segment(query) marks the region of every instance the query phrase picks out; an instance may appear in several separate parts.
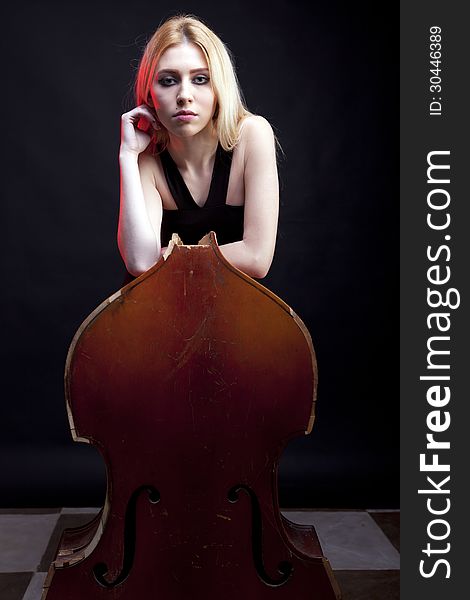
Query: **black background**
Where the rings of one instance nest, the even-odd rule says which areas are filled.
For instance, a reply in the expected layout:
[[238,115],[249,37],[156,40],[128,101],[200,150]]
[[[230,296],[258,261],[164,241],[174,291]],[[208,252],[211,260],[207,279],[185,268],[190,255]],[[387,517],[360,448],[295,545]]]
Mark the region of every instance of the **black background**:
[[231,48],[249,109],[270,119],[286,156],[280,160],[281,204],[277,250],[269,276],[261,282],[290,304],[311,331],[319,366],[317,418],[312,435],[292,441],[282,458],[280,472],[281,507],[314,507],[397,508],[399,500],[398,288],[398,6],[343,2],[243,1],[224,5],[213,2],[18,3],[9,7],[2,20],[3,105],[2,246],[2,314],[1,492],[1,506],[73,506],[102,504],[105,491],[105,466],[95,448],[71,442],[64,401],[63,374],[67,349],[78,326],[93,309],[121,286],[124,270],[116,244],[119,191],[118,155],[120,114],[132,107],[132,81],[144,43],[163,19],[177,12],[192,12],[203,19]]

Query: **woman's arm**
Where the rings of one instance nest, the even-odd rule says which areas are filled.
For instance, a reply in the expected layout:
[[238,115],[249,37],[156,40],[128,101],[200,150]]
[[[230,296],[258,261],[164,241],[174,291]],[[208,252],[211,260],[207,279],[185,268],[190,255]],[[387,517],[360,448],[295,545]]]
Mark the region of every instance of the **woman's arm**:
[[235,266],[252,277],[259,278],[265,277],[269,270],[273,258],[276,240],[279,205],[279,190],[276,157],[275,141],[272,129],[268,121],[261,116],[249,116],[242,125],[240,144],[244,149],[244,175],[245,195],[244,228],[243,240],[219,246],[225,258]]
[[143,153],[150,140],[149,136],[135,127],[141,116],[150,121],[154,116],[144,107],[139,107],[122,116],[121,145],[119,157],[120,171],[120,208],[117,240],[119,249],[127,269],[132,275],[137,276],[151,267],[158,259],[160,255],[160,228],[162,213],[162,204],[160,196],[155,186],[151,157]]

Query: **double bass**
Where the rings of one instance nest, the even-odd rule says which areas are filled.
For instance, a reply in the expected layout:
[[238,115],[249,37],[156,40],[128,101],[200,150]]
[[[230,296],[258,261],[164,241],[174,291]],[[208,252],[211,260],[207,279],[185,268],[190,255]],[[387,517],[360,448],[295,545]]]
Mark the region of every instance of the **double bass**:
[[70,346],[65,369],[65,396],[73,440],[92,444],[100,451],[107,468],[107,491],[104,507],[88,525],[64,531],[44,585],[43,600],[188,600],[270,600],[338,600],[341,595],[313,527],[292,523],[278,509],[278,459],[291,438],[310,433],[313,426],[317,379],[315,356],[309,332],[294,311],[272,292],[231,265],[222,255],[213,231],[197,245],[187,246],[174,234],[166,253],[153,267],[99,305],[80,326]]

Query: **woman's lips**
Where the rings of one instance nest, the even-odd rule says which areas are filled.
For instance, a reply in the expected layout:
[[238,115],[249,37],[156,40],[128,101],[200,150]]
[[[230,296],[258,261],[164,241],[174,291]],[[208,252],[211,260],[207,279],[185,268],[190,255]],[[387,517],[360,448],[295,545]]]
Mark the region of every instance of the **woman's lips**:
[[193,114],[179,114],[172,117],[175,118],[177,120],[184,122],[186,122],[191,121],[197,117],[197,115]]

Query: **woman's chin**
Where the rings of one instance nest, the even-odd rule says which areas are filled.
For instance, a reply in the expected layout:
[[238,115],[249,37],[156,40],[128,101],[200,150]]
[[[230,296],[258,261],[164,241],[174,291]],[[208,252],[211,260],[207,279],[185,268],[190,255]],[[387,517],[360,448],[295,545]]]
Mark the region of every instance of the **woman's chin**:
[[211,132],[208,124],[204,127],[197,127],[192,124],[186,124],[179,126],[168,129],[169,134],[177,137],[184,138],[188,138],[197,136],[199,134],[206,135],[210,135]]

